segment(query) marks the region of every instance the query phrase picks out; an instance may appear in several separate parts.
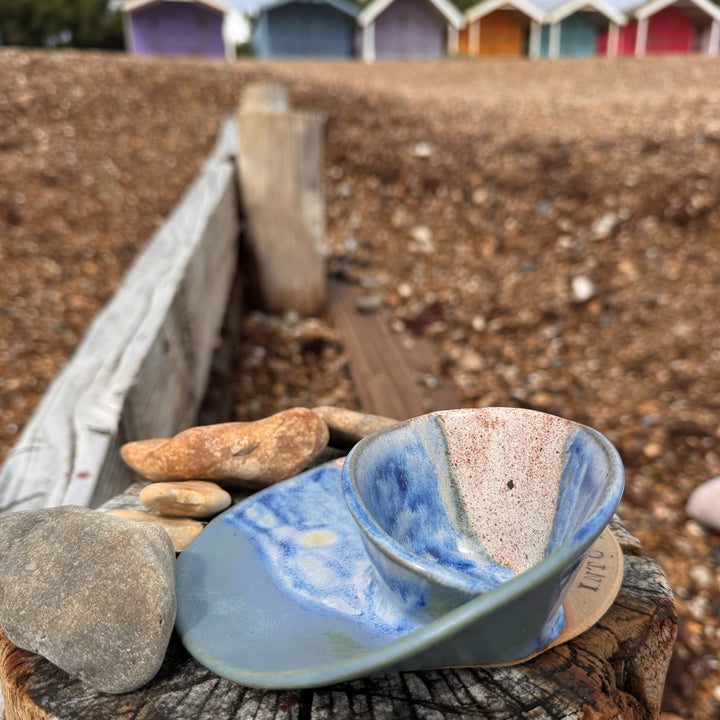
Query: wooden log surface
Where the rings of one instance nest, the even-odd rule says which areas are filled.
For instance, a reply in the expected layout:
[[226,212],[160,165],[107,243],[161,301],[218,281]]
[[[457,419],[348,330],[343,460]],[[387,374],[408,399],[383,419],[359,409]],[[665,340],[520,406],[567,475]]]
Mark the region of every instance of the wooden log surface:
[[0,510],[26,510],[65,504],[94,505],[116,494],[137,478],[118,458],[118,448],[125,441],[149,437],[169,436],[193,423],[204,390],[212,354],[236,266],[239,226],[234,163],[229,157],[235,138],[235,125],[228,120],[204,168],[125,277],[117,292],[89,327],[76,352],[59,376],[55,379],[0,470]]
[[[671,591],[659,564],[642,554],[638,542],[617,521],[610,525],[624,552],[625,572],[621,589],[612,607],[594,627],[576,638],[518,666],[497,668],[463,668],[378,675],[313,690],[267,691],[240,685],[219,677],[192,659],[174,635],[159,675],[145,687],[125,695],[98,694],[38,656],[16,648],[0,633],[0,680],[6,701],[6,720],[116,720],[120,718],[234,720],[239,718],[325,720],[352,717],[379,720],[402,720],[406,718],[516,720],[651,720],[658,717],[663,685],[678,624]],[[106,506],[137,508],[138,485]]]

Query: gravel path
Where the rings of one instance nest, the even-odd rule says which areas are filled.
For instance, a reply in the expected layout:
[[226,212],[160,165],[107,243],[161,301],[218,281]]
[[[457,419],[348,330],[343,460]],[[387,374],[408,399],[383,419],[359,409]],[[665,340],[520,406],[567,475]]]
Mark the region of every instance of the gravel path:
[[[0,338],[0,454],[5,455],[47,385],[77,344],[86,325],[110,295],[130,261],[186,187],[210,147],[220,120],[232,110],[247,79],[272,75],[290,82],[294,103],[327,112],[326,181],[330,262],[333,272],[365,288],[393,310],[392,329],[408,339],[421,334],[435,342],[440,359],[433,381],[456,383],[465,406],[510,405],[544,409],[597,427],[619,447],[626,465],[627,489],[620,513],[651,554],[662,562],[677,596],[682,625],[666,689],[666,716],[710,720],[720,713],[720,537],[687,520],[683,507],[693,487],[720,473],[720,301],[720,63],[705,57],[541,62],[507,61],[379,64],[371,67],[348,63],[256,64],[132,59],[113,55],[31,53],[0,51]],[[239,418],[258,417],[287,405],[321,402],[352,406],[356,402],[336,335],[323,318],[303,322],[254,314],[245,321],[246,347],[235,390]]]

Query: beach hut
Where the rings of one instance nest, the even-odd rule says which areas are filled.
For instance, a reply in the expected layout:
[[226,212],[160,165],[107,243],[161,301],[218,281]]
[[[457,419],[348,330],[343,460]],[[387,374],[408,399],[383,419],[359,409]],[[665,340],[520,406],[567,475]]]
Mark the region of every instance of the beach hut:
[[607,31],[610,38],[611,55],[615,52],[620,27],[626,25],[628,21],[627,15],[605,0],[570,0],[552,8],[547,12],[541,34],[540,55],[544,57],[586,57],[595,55],[598,44],[598,38],[601,32]]
[[540,35],[544,12],[536,5],[528,0],[484,0],[465,11],[466,26],[459,33],[459,54],[470,56],[520,56],[526,54],[536,58],[540,52]]
[[129,0],[122,6],[126,47],[132,55],[200,55],[210,57],[227,57],[231,51],[226,46],[223,36],[223,24],[227,8],[213,0]]
[[362,58],[369,63],[377,59],[425,58],[430,59],[440,58],[446,54],[457,55],[459,30],[465,22],[462,14],[455,5],[448,0],[371,0],[360,13],[358,20],[361,31]]
[[304,57],[345,58],[355,55],[356,20],[361,8],[348,0],[279,0],[259,9],[254,22],[252,42],[254,55],[261,58]]
[[[636,18],[619,31],[617,53],[623,55],[634,54],[641,57],[647,54],[684,54],[692,52],[703,52],[717,57],[720,47],[720,8],[708,0],[654,0],[636,8],[633,14]],[[598,39],[598,52],[604,52],[612,40],[607,33],[602,33]]]
[[685,53],[702,50],[700,43],[704,28],[709,28],[707,53],[717,55],[720,42],[720,8],[708,0],[654,0],[636,9],[635,14],[638,21],[635,54],[640,57],[646,54],[667,53]]

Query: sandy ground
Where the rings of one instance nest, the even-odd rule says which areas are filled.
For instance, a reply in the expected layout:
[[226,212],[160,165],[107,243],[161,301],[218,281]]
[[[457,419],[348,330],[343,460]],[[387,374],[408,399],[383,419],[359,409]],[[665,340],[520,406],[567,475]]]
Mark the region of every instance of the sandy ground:
[[[393,311],[392,329],[401,335],[425,335],[437,345],[439,361],[434,376],[422,382],[455,382],[466,406],[513,405],[550,411],[598,427],[618,446],[626,466],[627,489],[620,511],[627,524],[664,566],[677,597],[682,626],[667,684],[664,711],[670,716],[708,720],[720,714],[720,538],[685,517],[684,505],[693,487],[720,473],[720,336],[718,332],[720,272],[720,62],[703,57],[541,62],[507,61],[379,64],[368,68],[353,63],[227,64],[194,60],[139,60],[113,55],[6,51],[0,52],[0,444],[0,457],[7,453],[32,410],[135,255],[180,196],[208,152],[221,119],[233,109],[246,80],[274,76],[289,82],[295,104],[327,113],[326,177],[329,261],[333,272],[359,284]],[[254,315],[246,320],[246,353],[235,387],[239,418],[257,417],[284,406],[328,401],[350,406],[355,402],[340,347],[329,328]]]

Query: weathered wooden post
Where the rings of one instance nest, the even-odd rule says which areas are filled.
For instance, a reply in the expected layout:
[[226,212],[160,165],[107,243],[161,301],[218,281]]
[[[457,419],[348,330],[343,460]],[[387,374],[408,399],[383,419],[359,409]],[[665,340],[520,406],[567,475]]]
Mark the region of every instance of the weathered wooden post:
[[240,112],[284,112],[290,110],[287,88],[283,85],[278,83],[264,82],[257,82],[249,85],[244,89],[240,105]]
[[297,111],[287,107],[285,89],[275,84],[249,87],[238,111],[238,163],[241,200],[246,220],[248,246],[257,268],[260,296],[264,309],[277,314],[293,310],[303,315],[314,314],[323,306],[326,294],[324,248],[325,208],[322,168],[323,135],[325,118],[320,114]]

